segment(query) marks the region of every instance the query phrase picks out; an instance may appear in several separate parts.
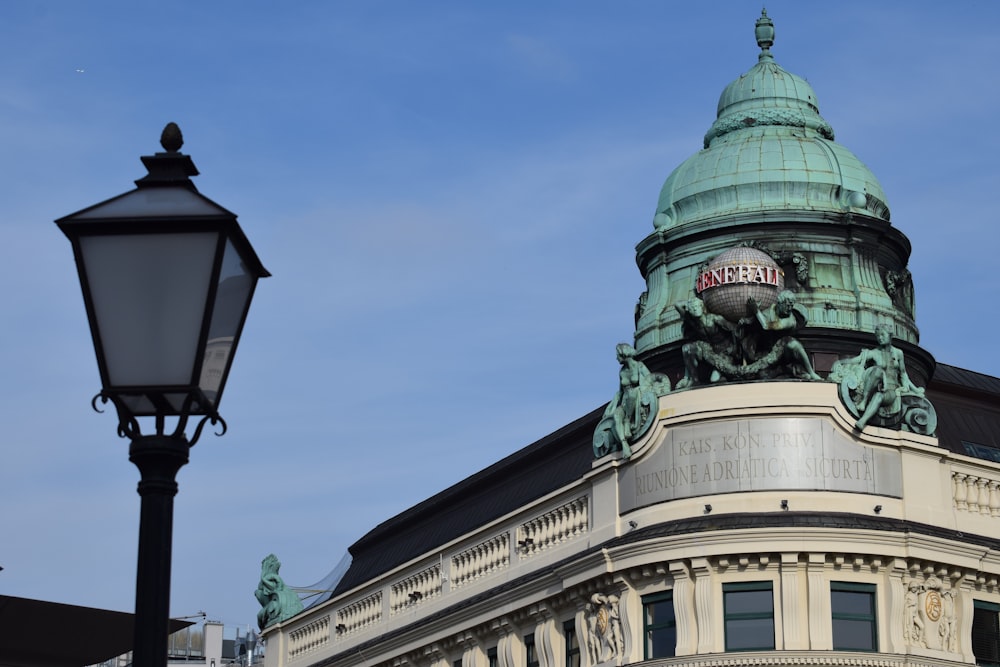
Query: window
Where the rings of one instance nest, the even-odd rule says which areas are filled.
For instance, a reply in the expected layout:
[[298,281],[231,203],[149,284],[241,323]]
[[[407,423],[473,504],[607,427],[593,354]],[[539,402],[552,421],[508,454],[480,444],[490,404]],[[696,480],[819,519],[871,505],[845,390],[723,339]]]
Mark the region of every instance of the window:
[[974,600],[974,608],[972,628],[972,646],[977,665],[989,667],[1000,667],[1000,605]]
[[725,637],[725,650],[730,651],[757,650],[771,650],[775,649],[773,586],[771,582],[748,582],[744,583],[723,584],[723,594]]
[[967,455],[983,459],[998,462],[1000,462],[1000,448],[988,445],[962,440],[962,444]]
[[533,633],[524,636],[524,643],[526,654],[526,667],[539,667],[539,662],[535,642],[534,634]]
[[644,613],[645,660],[674,656],[676,647],[676,623],[674,607],[672,597],[672,591],[643,597],[642,601]]
[[566,650],[565,655],[565,667],[581,667],[580,647],[576,633],[575,618],[564,622],[563,629]]
[[833,650],[844,650],[876,651],[878,647],[877,640],[877,626],[875,609],[876,589],[875,585],[839,582],[831,582],[831,598]]
[[487,650],[488,667],[498,667],[498,652],[497,647],[493,647]]

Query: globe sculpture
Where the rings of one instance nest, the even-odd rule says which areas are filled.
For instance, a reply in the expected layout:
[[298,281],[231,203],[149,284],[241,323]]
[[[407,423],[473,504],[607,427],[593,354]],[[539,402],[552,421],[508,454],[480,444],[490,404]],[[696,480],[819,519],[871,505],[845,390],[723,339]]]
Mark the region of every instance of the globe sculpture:
[[714,258],[697,278],[696,291],[703,300],[708,311],[722,316],[734,323],[742,318],[755,316],[747,307],[748,298],[753,298],[762,311],[776,302],[777,296],[784,288],[784,272],[768,254],[755,248],[742,246],[725,250]]

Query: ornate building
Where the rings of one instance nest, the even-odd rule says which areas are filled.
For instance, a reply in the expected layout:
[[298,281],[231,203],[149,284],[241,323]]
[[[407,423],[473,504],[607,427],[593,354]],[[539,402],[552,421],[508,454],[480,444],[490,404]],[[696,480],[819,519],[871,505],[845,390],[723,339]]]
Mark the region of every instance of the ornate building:
[[[327,600],[291,615],[273,607],[264,616],[267,662],[273,667],[373,665],[383,667],[590,667],[597,665],[925,665],[1000,664],[1000,379],[940,364],[918,345],[907,237],[891,223],[887,200],[876,178],[833,134],[809,85],[774,62],[774,25],[764,13],[755,25],[759,62],[724,89],[702,149],[672,172],[661,191],[651,234],[637,245],[638,266],[648,285],[636,309],[634,345],[619,344],[620,387],[610,403],[376,527],[350,548],[353,561]],[[257,593],[266,610],[283,585],[275,570]]]

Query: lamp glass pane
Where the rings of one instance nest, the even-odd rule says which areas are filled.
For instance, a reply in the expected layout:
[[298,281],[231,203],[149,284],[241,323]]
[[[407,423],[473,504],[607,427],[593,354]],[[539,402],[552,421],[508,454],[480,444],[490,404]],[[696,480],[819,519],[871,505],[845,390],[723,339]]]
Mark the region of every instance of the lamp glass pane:
[[223,388],[233,347],[238,337],[240,328],[251,297],[256,278],[248,271],[232,242],[227,239],[212,318],[207,342],[199,385],[209,400],[215,405],[219,394]]
[[99,335],[103,349],[99,351],[106,363],[110,387],[134,386],[189,385],[193,379],[197,350],[218,239],[216,232],[203,233],[122,235],[81,237],[79,243]]

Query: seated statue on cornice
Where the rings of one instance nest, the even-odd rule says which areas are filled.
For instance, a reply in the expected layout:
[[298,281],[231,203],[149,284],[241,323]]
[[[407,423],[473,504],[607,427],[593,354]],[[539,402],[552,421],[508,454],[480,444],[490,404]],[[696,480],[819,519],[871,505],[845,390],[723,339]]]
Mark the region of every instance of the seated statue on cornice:
[[932,405],[924,396],[924,389],[913,384],[906,371],[903,351],[892,345],[892,328],[886,324],[879,324],[875,330],[877,348],[863,350],[857,357],[835,361],[829,376],[829,380],[839,383],[841,399],[853,416],[858,417],[854,427],[861,431],[870,423],[887,428],[900,429],[920,434],[932,435],[936,429],[936,413]]
[[650,372],[644,363],[635,358],[636,351],[630,344],[622,343],[616,346],[616,354],[621,367],[619,373],[619,388],[605,410],[602,418],[595,431],[593,441],[594,455],[598,458],[615,451],[621,451],[626,459],[631,456],[630,444],[642,435],[649,429],[656,417],[659,396],[670,393],[670,380],[664,375]]

